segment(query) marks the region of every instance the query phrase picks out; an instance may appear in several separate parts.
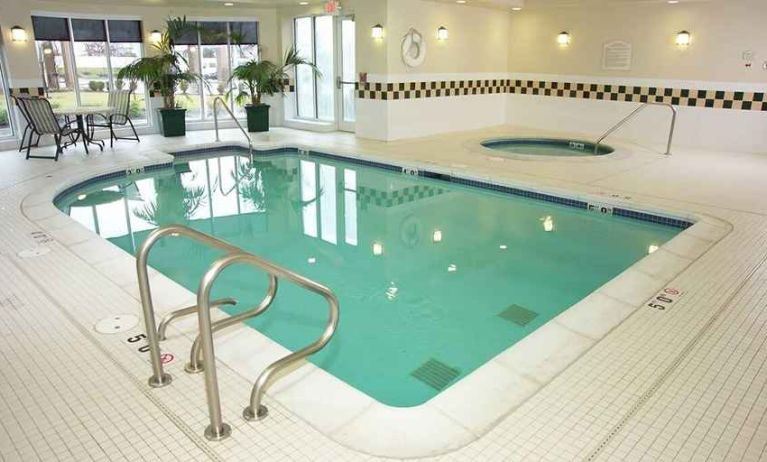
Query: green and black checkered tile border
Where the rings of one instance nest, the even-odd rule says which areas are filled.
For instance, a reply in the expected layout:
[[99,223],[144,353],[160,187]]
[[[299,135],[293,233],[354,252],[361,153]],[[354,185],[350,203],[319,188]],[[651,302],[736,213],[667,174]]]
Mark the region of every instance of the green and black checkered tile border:
[[523,80],[501,79],[434,81],[390,83],[361,83],[357,85],[357,96],[361,99],[384,100],[395,100],[490,94],[520,94],[572,98],[615,101],[668,103],[679,106],[756,111],[767,111],[767,100],[764,92],[751,92],[716,90],[707,90],[603,84]]
[[385,191],[359,186],[357,192],[358,199],[362,205],[373,205],[381,207],[388,208],[413,202],[419,200],[440,195],[446,192],[445,190],[437,187],[426,185],[416,185],[393,191]]

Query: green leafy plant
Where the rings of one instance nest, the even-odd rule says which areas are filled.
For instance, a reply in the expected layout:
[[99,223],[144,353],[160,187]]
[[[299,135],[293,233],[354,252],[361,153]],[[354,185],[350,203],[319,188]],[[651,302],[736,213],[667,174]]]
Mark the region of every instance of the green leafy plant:
[[267,60],[263,61],[251,60],[234,68],[229,81],[235,81],[237,85],[235,99],[238,104],[244,105],[249,101],[252,106],[262,105],[262,96],[272,96],[276,94],[285,94],[285,83],[289,78],[288,72],[300,65],[308,65],[316,76],[321,76],[319,69],[313,64],[300,56],[294,47],[286,52],[283,63],[279,65]]
[[88,82],[88,86],[91,91],[98,92],[103,92],[105,88],[105,82],[97,80],[91,80]]
[[201,31],[198,24],[187,22],[185,17],[167,18],[166,28],[158,42],[153,45],[158,54],[152,56],[141,58],[122,68],[118,73],[117,79],[139,80],[144,82],[149,88],[156,90],[162,97],[164,108],[169,109],[176,108],[175,91],[178,86],[185,82],[187,88],[190,83],[198,82],[202,80],[199,75],[188,70],[188,63],[185,57],[175,49],[174,41],[178,40],[184,33]]

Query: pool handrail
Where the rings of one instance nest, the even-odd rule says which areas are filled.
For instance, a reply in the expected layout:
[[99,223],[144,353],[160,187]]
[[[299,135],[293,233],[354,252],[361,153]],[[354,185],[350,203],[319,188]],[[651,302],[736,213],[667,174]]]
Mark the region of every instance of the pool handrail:
[[220,142],[219,130],[218,121],[218,115],[217,106],[218,104],[222,105],[232,119],[243,134],[248,142],[249,148],[249,154],[252,155],[253,151],[252,141],[250,135],[244,129],[231,110],[224,100],[218,95],[213,102],[214,128],[215,130],[216,142]]
[[[183,225],[166,225],[152,231],[141,245],[137,253],[136,262],[138,284],[144,320],[150,360],[152,367],[152,375],[148,380],[148,384],[154,388],[166,386],[172,381],[171,375],[164,372],[159,343],[160,333],[156,325],[155,313],[148,274],[148,259],[150,251],[158,241],[165,237],[170,236],[174,237],[183,236],[229,253],[236,253],[241,251],[238,247]],[[163,332],[167,325],[167,321],[163,326]],[[182,308],[180,312],[189,311]]]
[[669,108],[672,112],[672,116],[665,155],[671,155],[671,147],[674,134],[678,111],[676,107],[670,103],[652,102],[644,102],[633,111],[604,133],[595,143],[594,154],[598,155],[600,144],[611,134],[620,128],[633,118],[648,106],[664,106]]
[[[261,419],[268,414],[268,409],[262,403],[264,392],[274,375],[322,349],[336,333],[339,317],[339,304],[336,296],[330,289],[314,281],[247,252],[227,242],[183,225],[167,225],[153,230],[139,248],[136,264],[140,295],[153,374],[147,381],[151,387],[158,388],[171,384],[172,376],[164,372],[159,342],[160,337],[164,338],[167,325],[172,320],[189,313],[195,307],[198,315],[199,332],[192,349],[192,358],[199,359],[199,348],[202,352],[202,363],[205,374],[205,386],[210,422],[203,435],[210,440],[221,440],[231,435],[231,427],[223,422],[213,346],[213,332],[264,312],[274,302],[280,278],[288,280],[298,286],[318,294],[325,298],[329,306],[329,318],[322,335],[311,344],[272,363],[263,370],[256,380],[252,389],[249,404],[243,411],[243,417],[247,420]],[[176,237],[182,236],[223,251],[225,255],[216,260],[202,277],[197,294],[197,305],[180,309],[166,316],[161,325],[162,332],[157,328],[148,273],[148,257],[154,245],[167,236]],[[211,308],[225,304],[232,304],[233,299],[225,298],[212,301],[210,295],[212,285],[224,269],[237,263],[248,264],[267,272],[269,279],[269,286],[266,297],[254,308],[241,314],[211,323]]]
[[[220,330],[240,323],[244,321],[258,316],[267,310],[271,305],[275,299],[279,284],[277,278],[269,273],[269,286],[267,290],[267,294],[261,302],[253,308],[238,314],[224,318],[212,323],[212,332],[216,332]],[[201,338],[199,332],[192,345],[190,352],[190,359],[184,368],[187,373],[198,373],[203,371],[203,363],[201,355]],[[220,300],[210,301],[211,308],[215,307]],[[198,306],[194,304],[194,314],[198,312]]]
[[313,343],[274,362],[265,368],[257,378],[252,389],[249,404],[243,411],[243,417],[248,420],[265,418],[269,411],[262,401],[265,390],[274,375],[322,349],[334,335],[339,321],[339,304],[335,295],[329,288],[307,278],[247,252],[228,254],[214,262],[202,277],[198,291],[199,334],[201,339],[206,389],[211,424],[205,429],[205,436],[210,439],[221,439],[228,436],[229,426],[222,421],[214,352],[210,311],[210,292],[213,284],[223,270],[234,264],[247,264],[260,269],[277,278],[285,279],[300,287],[320,295],[329,303],[329,317],[322,335]]

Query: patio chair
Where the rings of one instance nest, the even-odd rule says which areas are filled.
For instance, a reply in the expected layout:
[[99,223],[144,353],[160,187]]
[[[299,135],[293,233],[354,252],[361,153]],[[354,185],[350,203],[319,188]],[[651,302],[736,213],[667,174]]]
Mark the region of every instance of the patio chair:
[[[19,111],[24,119],[25,124],[19,148],[19,152],[21,152],[29,146],[38,147],[41,135],[34,132],[29,116],[24,107],[20,104],[19,99],[26,98],[33,98],[33,96],[26,94],[21,94],[18,96],[10,95]],[[35,134],[37,138],[33,145],[32,141]],[[28,145],[25,145],[28,133],[29,137]]]
[[[113,147],[113,141],[118,140],[128,140],[140,142],[139,138],[131,120],[129,115],[130,109],[130,101],[132,94],[132,90],[110,90],[108,97],[108,106],[113,108],[112,114],[96,114],[88,117],[88,124],[92,139],[96,127],[107,128],[110,130],[110,147]],[[135,137],[118,137],[114,131],[114,126],[124,126],[129,124]]]
[[27,148],[26,159],[34,158],[51,159],[57,160],[64,147],[63,138],[68,137],[74,141],[77,130],[72,128],[69,124],[65,123],[62,125],[56,117],[49,101],[44,98],[32,97],[34,98],[21,98],[16,101],[21,104],[29,119],[29,121],[32,131],[40,136],[47,134],[53,135],[57,149],[54,157],[46,156],[35,156],[31,155],[32,143],[27,144]]

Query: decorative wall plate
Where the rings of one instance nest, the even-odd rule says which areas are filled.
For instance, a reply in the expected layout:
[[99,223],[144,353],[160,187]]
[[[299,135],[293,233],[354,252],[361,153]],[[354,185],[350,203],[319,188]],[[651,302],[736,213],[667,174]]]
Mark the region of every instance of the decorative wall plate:
[[412,27],[404,37],[402,43],[402,58],[404,63],[409,67],[415,68],[423,64],[426,56],[426,41],[423,35]]

